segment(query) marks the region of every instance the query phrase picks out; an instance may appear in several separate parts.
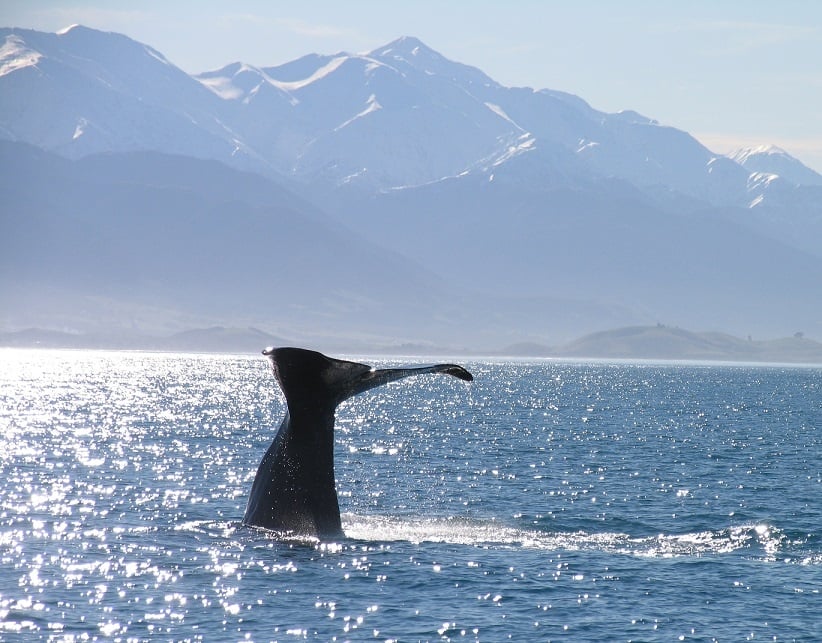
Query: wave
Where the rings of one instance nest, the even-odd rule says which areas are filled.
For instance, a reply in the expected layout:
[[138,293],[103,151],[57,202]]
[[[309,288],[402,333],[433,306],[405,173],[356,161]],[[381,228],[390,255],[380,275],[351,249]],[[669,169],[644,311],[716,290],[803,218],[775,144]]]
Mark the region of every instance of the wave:
[[753,524],[739,525],[713,531],[709,530],[680,534],[661,534],[637,537],[617,532],[552,532],[517,528],[503,525],[493,520],[476,520],[461,518],[424,518],[343,514],[343,526],[347,537],[361,541],[427,543],[444,543],[495,548],[529,548],[556,551],[582,551],[586,550],[643,557],[669,557],[714,555],[743,552],[760,559],[805,564],[822,564],[822,553],[801,549],[802,542],[791,541],[782,530],[767,524]]

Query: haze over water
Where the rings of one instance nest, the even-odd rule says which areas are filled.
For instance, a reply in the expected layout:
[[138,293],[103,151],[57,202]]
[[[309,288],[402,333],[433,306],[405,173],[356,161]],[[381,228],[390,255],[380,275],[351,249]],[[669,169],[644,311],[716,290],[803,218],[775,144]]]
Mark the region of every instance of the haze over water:
[[822,369],[742,366],[480,361],[465,364],[477,378],[471,386],[437,375],[399,382],[354,398],[339,409],[336,436],[336,470],[346,539],[338,543],[283,542],[239,525],[254,472],[283,415],[283,400],[262,357],[135,353],[2,350],[0,373],[0,639],[24,633],[29,639],[320,640],[673,640],[814,640],[822,637],[822,437]]

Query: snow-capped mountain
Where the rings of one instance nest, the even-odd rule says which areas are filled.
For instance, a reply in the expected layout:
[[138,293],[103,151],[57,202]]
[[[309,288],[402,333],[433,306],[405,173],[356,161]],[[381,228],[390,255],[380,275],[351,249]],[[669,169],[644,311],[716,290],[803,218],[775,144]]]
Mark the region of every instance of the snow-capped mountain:
[[321,179],[340,186],[351,181],[378,189],[420,184],[461,173],[479,161],[499,152],[511,137],[512,125],[464,91],[453,80],[434,76],[425,64],[421,70],[398,59],[399,48],[432,64],[441,59],[440,66],[448,62],[414,39],[403,39],[394,43],[396,48],[360,55],[308,56],[278,67],[255,68],[237,62],[220,70],[199,75],[199,80],[231,105],[234,130],[250,135],[256,152],[278,167],[306,181]]
[[777,176],[795,185],[822,185],[822,175],[807,167],[797,159],[788,154],[785,150],[773,145],[764,145],[754,147],[742,148],[728,155],[728,157],[752,173]]
[[219,160],[240,168],[334,186],[352,185],[372,191],[420,185],[473,172],[491,176],[518,157],[517,170],[548,181],[615,177],[656,193],[672,191],[717,204],[746,204],[752,200],[748,187],[749,171],[732,159],[715,155],[688,134],[630,111],[610,114],[596,110],[580,98],[559,91],[504,87],[474,67],[448,60],[415,38],[405,37],[363,54],[308,55],[283,65],[263,67],[237,62],[192,78],[152,48],[123,36],[76,26],[55,34],[16,29],[0,29],[0,134],[8,139],[25,141],[73,158],[99,152],[147,149]]
[[220,102],[198,82],[170,63],[157,51],[121,35],[75,26],[56,34],[17,29],[0,29],[0,130],[5,138],[27,142],[72,158],[103,151],[120,151],[140,149],[161,149],[168,152],[229,161],[237,148],[219,118]]
[[[105,301],[108,311],[156,305],[185,308],[178,315],[214,313],[213,324],[230,317],[262,323],[257,314],[306,328],[306,319],[342,334],[362,333],[365,314],[372,332],[391,327],[392,336],[420,340],[436,329],[453,337],[500,338],[499,343],[574,337],[584,332],[626,324],[663,322],[748,333],[822,332],[822,260],[819,176],[785,153],[717,156],[687,133],[630,111],[608,114],[563,91],[505,87],[475,68],[446,59],[416,39],[405,37],[363,54],[308,55],[279,66],[257,66],[239,61],[192,77],[156,51],[121,35],[75,27],[56,34],[0,28],[0,134],[4,171],[0,176],[0,278],[0,309],[12,320],[63,301],[78,315]],[[335,247],[346,246],[344,270],[335,268]]]
[[[617,177],[646,188],[667,188],[723,203],[744,199],[746,173],[729,160],[717,157],[684,132],[661,125],[632,111],[609,115],[594,109],[578,97],[554,91],[504,87],[477,69],[448,60],[415,38],[404,37],[368,53],[356,55],[308,56],[282,66],[257,69],[238,63],[197,78],[235,107],[234,130],[242,130],[240,123],[257,122],[256,141],[288,141],[291,153],[280,145],[257,146],[255,151],[279,167],[291,167],[292,174],[307,179],[324,178],[338,185],[352,182],[380,190],[419,185],[472,172],[494,173],[500,165],[528,153],[536,166],[531,171],[546,174]],[[293,118],[286,122],[271,117],[266,125],[249,115],[259,101],[269,101],[272,92],[283,105],[288,94]]]

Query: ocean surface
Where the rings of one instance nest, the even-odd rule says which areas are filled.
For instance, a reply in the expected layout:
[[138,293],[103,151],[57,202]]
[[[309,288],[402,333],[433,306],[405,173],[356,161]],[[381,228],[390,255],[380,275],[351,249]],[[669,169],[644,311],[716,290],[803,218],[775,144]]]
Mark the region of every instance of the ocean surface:
[[[480,360],[462,361],[477,378],[471,385],[439,374],[403,380],[352,399],[337,410],[336,473],[346,538],[338,543],[280,542],[264,531],[239,526],[251,481],[284,413],[283,400],[264,357],[5,349],[0,351],[0,640],[406,641],[599,640],[667,641],[822,640],[822,368],[769,366]],[[417,360],[370,360],[380,367]]]

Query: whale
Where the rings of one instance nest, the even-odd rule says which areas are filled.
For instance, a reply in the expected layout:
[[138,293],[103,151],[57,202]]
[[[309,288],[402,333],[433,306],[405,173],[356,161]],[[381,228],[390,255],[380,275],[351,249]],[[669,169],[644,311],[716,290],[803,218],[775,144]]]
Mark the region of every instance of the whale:
[[322,541],[344,538],[334,474],[334,425],[337,406],[349,398],[376,387],[411,376],[442,373],[467,381],[473,381],[473,375],[461,366],[454,364],[440,364],[416,367],[377,369],[364,364],[332,358],[312,350],[290,347],[264,349],[263,353],[270,361],[276,379],[285,397],[286,412],[278,431],[260,463],[251,487],[242,524],[272,531],[283,537],[312,538]]

